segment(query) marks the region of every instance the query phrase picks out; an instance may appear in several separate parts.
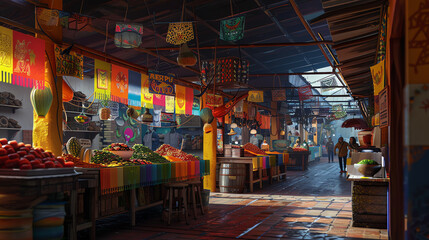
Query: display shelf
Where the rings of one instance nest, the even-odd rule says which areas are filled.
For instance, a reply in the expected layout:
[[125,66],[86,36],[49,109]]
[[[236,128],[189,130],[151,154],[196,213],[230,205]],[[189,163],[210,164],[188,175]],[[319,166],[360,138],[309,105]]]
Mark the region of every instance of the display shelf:
[[21,128],[0,128],[0,132],[5,132],[6,130],[7,134],[7,138],[9,139],[13,139],[16,135],[18,132],[19,130],[20,132]]
[[0,128],[0,130],[6,130],[15,131],[19,131],[22,129],[20,128]]
[[[75,132],[90,133],[100,133],[100,131],[96,131],[82,130],[63,130],[63,132]],[[111,132],[113,132],[112,130]]]
[[[74,111],[64,111],[67,113],[74,114],[78,114],[76,115],[82,114],[82,112]],[[84,112],[85,115],[90,116],[95,116],[99,114],[93,113],[88,113]]]
[[10,105],[4,104],[0,104],[0,108],[7,108],[12,109],[13,113],[15,113],[16,109],[21,109],[22,107],[23,106]]

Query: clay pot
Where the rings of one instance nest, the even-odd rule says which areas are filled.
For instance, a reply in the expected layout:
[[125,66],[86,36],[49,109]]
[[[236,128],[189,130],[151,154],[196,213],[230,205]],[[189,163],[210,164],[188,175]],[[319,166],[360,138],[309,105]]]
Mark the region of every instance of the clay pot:
[[98,112],[100,120],[107,120],[109,119],[111,114],[111,110],[108,108],[100,108],[99,110],[99,114]]

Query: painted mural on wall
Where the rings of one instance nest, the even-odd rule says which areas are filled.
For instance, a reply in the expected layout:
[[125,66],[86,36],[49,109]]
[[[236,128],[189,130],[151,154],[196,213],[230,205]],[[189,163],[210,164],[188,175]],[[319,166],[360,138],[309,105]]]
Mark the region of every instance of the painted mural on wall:
[[132,118],[128,117],[126,113],[127,107],[125,104],[119,104],[119,116],[114,120],[115,124],[114,131],[116,142],[121,142],[130,145],[141,143],[141,131],[140,124],[139,124],[134,120]]
[[407,27],[406,32],[408,39],[407,46],[407,50],[408,69],[406,79],[406,86],[405,132],[405,144],[407,148],[404,170],[404,179],[406,180],[404,196],[405,207],[404,212],[407,219],[407,239],[427,239],[429,235],[429,193],[429,180],[427,177],[427,169],[429,169],[429,138],[427,137],[429,133],[429,80],[427,77],[429,73],[429,36],[427,33],[428,24],[426,19],[429,17],[429,0],[417,0],[413,1],[406,1],[408,13],[406,13]]

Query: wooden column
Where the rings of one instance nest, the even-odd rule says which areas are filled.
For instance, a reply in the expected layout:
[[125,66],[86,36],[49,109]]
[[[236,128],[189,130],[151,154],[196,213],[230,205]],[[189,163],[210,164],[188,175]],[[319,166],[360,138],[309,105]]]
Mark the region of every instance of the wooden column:
[[[45,118],[40,118],[33,112],[33,146],[37,146],[42,147],[46,150],[52,151],[55,155],[60,156],[62,152],[63,133],[62,128],[62,77],[55,78],[56,71],[55,62],[54,43],[47,37],[43,35],[35,36],[45,40],[45,78],[47,85],[49,85],[52,91],[53,97],[53,101],[50,110]],[[60,42],[62,41],[62,28],[60,24],[55,27],[45,27],[41,25],[42,29],[54,40]],[[53,1],[49,0],[40,0],[40,3],[49,5],[47,6],[52,9],[62,10],[62,0]],[[37,14],[36,17],[36,29],[40,29],[37,19]]]
[[275,110],[272,110],[270,115],[275,116],[271,118],[270,139],[270,147],[273,146],[272,141],[273,140],[278,140],[279,138],[280,127],[279,118],[277,110],[278,102],[271,102],[271,108]]
[[[205,176],[203,181],[204,189],[208,189],[212,192],[216,192],[216,167],[217,161],[216,157],[217,147],[217,118],[215,118],[211,124],[213,130],[209,133],[203,132],[203,160],[209,160],[210,164],[210,175]],[[206,108],[206,93],[202,98],[201,104],[202,108]]]

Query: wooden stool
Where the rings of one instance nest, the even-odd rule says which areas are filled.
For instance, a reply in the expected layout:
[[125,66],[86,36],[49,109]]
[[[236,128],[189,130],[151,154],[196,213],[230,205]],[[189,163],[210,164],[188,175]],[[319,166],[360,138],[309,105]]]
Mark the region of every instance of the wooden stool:
[[[190,185],[186,183],[171,183],[165,185],[166,189],[166,192],[164,200],[164,205],[163,203],[164,208],[163,212],[168,212],[168,225],[170,225],[171,221],[171,216],[173,212],[178,214],[177,215],[179,220],[181,209],[183,207],[185,219],[187,224],[189,224],[187,214],[188,216],[188,211],[187,206],[188,208],[187,195],[187,189]],[[173,210],[173,201],[175,206],[176,210]],[[175,197],[175,192],[177,189],[177,197]],[[166,208],[167,204],[168,202],[168,208]]]
[[[189,184],[190,191],[189,192],[192,196],[191,195],[190,202],[192,198],[192,203],[194,215],[194,219],[197,219],[197,214],[196,216],[197,208],[197,203],[196,198],[198,197],[199,205],[201,212],[202,215],[204,215],[204,211],[203,207],[201,191],[201,181],[199,180],[192,180],[185,183]],[[198,196],[195,196],[197,195],[198,193]],[[195,190],[196,188],[196,192]]]

